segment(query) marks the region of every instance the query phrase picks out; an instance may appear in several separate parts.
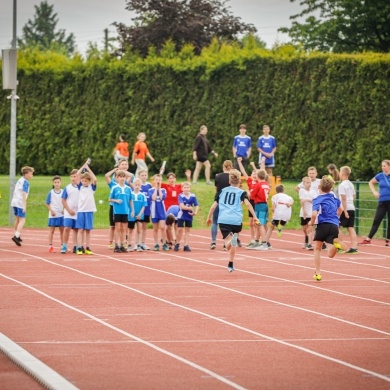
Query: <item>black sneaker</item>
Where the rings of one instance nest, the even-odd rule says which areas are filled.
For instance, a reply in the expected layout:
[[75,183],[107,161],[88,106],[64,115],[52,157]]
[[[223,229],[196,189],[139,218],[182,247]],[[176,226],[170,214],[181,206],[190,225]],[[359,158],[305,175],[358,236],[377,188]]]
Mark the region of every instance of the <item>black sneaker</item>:
[[186,244],[183,248],[183,251],[187,252],[191,252],[191,250],[189,246],[187,245]]
[[237,245],[238,247],[242,247],[241,241],[237,238]]
[[119,248],[119,252],[121,252],[126,253],[127,251],[127,250],[123,245]]
[[210,245],[210,249],[213,250],[216,248],[216,243],[214,242],[213,241]]
[[350,249],[342,253],[349,254],[357,254],[358,252],[358,250],[354,248],[350,248]]
[[322,250],[326,250],[327,248],[325,241],[322,245]]
[[15,236],[13,236],[12,239],[17,246],[21,246],[21,243],[20,238],[19,238]]
[[115,246],[114,251],[116,253],[120,253],[121,252],[121,248],[118,247],[120,246]]

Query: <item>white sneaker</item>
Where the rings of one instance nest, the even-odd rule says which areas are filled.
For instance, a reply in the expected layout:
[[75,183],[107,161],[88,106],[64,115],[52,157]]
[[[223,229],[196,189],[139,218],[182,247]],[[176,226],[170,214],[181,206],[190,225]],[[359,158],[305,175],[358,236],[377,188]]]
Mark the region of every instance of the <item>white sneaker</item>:
[[268,243],[264,243],[260,245],[255,248],[256,250],[260,250],[264,251],[270,249],[270,247],[266,244]]
[[127,252],[133,252],[133,249],[131,245],[128,245],[127,250]]

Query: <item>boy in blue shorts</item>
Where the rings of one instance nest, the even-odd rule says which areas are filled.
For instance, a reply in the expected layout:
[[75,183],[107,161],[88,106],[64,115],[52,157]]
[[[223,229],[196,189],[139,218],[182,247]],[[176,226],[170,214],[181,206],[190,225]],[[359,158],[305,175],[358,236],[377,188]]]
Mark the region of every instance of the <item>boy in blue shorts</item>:
[[131,188],[125,185],[126,177],[125,171],[117,170],[115,176],[116,184],[112,188],[109,196],[109,200],[113,205],[113,214],[115,225],[115,245],[114,252],[118,253],[127,251],[124,245],[126,241],[126,236],[128,225],[129,215],[131,212],[134,216],[134,207],[131,199],[132,193]]
[[312,227],[318,215],[318,222],[313,241],[314,245],[314,250],[315,272],[313,279],[319,281],[323,280],[322,279],[320,267],[321,259],[321,251],[323,243],[327,243],[328,257],[332,258],[336,255],[338,248],[344,251],[347,249],[347,245],[339,238],[339,216],[343,210],[340,200],[335,197],[333,193],[331,193],[334,185],[334,181],[326,175],[321,180],[318,188],[319,190],[319,194],[313,201],[311,219],[308,224]]
[[76,224],[78,207],[79,193],[78,185],[80,180],[79,174],[77,169],[73,169],[70,173],[70,177],[71,183],[67,185],[63,191],[62,196],[62,203],[64,210],[64,231],[63,244],[61,250],[61,254],[66,254],[70,233],[72,230],[73,248],[73,253],[76,253],[77,249],[77,229],[75,228]]
[[164,201],[166,197],[166,190],[161,187],[162,177],[160,174],[156,174],[152,177],[153,183],[153,188],[149,189],[148,194],[150,201],[150,213],[151,219],[153,226],[153,236],[155,243],[153,250],[159,251],[158,235],[158,231],[160,231],[163,244],[162,248],[164,251],[168,251],[169,247],[166,243],[166,228],[165,224],[166,214],[165,208]]
[[[94,254],[93,253],[90,248],[90,233],[93,228],[94,213],[97,211],[94,196],[96,189],[97,181],[96,177],[89,166],[90,160],[88,159],[84,165],[79,169],[78,173],[80,176],[80,182],[78,185],[79,193],[78,210],[75,228],[78,229],[77,240],[77,249],[76,254],[81,255],[84,253],[88,255]],[[83,247],[84,238],[85,238],[86,248]],[[81,173],[84,169],[87,172]]]
[[180,243],[183,233],[183,228],[185,228],[184,246],[183,249],[185,251],[190,252],[191,250],[188,244],[189,239],[190,229],[192,227],[193,217],[198,213],[199,207],[198,202],[195,195],[190,192],[191,188],[191,184],[188,182],[184,182],[181,187],[183,192],[179,196],[178,200],[180,209],[178,216],[177,226],[178,230],[177,239],[176,243],[174,247],[174,251],[178,251],[180,247]]
[[14,225],[15,231],[14,235],[12,239],[17,246],[21,246],[22,239],[21,238],[21,232],[25,224],[26,218],[26,212],[27,200],[29,192],[30,186],[29,181],[33,176],[34,172],[34,168],[27,166],[21,168],[22,177],[16,183],[11,203],[11,207],[13,207],[14,215],[16,216]]
[[212,222],[212,216],[216,207],[219,206],[218,222],[220,230],[225,241],[226,248],[229,254],[228,272],[232,272],[235,270],[234,265],[234,261],[237,244],[238,234],[242,229],[243,210],[241,204],[244,203],[252,215],[256,224],[259,223],[252,205],[249,200],[247,192],[239,188],[241,177],[241,173],[237,170],[233,169],[229,171],[229,180],[230,186],[222,189],[220,193],[215,195],[215,200],[209,211],[206,223],[209,227]]
[[[133,204],[133,212],[130,210],[128,226],[129,234],[128,242],[129,244],[127,249],[129,253],[135,250],[142,252],[143,250],[141,244],[142,224],[144,217],[144,211],[147,204],[147,199],[145,195],[140,191],[142,182],[138,177],[133,183],[133,189],[131,197],[131,200]],[[136,226],[134,250],[131,244],[133,239],[133,233]]]

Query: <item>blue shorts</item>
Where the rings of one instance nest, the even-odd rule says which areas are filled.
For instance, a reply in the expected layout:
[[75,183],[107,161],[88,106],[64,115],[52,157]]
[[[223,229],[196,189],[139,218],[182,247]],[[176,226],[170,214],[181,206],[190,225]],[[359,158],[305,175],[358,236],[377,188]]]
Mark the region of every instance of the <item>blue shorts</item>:
[[48,226],[51,227],[63,227],[64,225],[64,217],[50,217],[48,220]]
[[75,229],[92,230],[93,228],[94,212],[78,212],[77,217],[76,225]]
[[22,208],[14,207],[13,206],[14,214],[14,215],[20,218],[26,218],[26,213],[25,211],[24,213]]
[[76,221],[78,220],[71,218],[64,218],[64,222],[63,226],[67,228],[75,229],[76,227]]
[[151,222],[154,223],[159,223],[159,221],[163,221],[165,222],[166,217],[161,217],[159,218],[151,218]]
[[258,203],[256,204],[255,205],[255,212],[256,216],[259,221],[261,225],[265,226],[267,223],[268,211],[268,207],[267,203]]

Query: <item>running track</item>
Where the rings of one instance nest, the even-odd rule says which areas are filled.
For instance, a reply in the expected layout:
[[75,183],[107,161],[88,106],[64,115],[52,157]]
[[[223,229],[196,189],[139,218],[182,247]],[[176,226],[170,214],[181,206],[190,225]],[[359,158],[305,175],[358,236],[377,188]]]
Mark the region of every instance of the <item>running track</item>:
[[[70,384],[69,388],[90,389],[384,389],[390,389],[390,247],[385,247],[383,241],[375,240],[371,246],[359,247],[359,255],[339,254],[332,261],[323,255],[321,283],[313,280],[313,253],[301,249],[303,234],[299,231],[285,231],[280,239],[272,238],[273,249],[265,252],[237,249],[236,272],[227,273],[227,253],[223,251],[221,241],[215,251],[209,250],[209,231],[192,231],[190,252],[152,252],[115,254],[107,248],[107,231],[93,230],[93,256],[55,253],[48,253],[47,230],[23,230],[23,247],[18,247],[11,241],[12,229],[1,228],[0,233],[0,333],[26,351]],[[3,347],[4,354],[0,354],[0,389],[40,389],[47,370],[32,376],[10,360]],[[240,236],[243,242],[249,241],[245,230]],[[52,388],[65,388],[60,384]]]

